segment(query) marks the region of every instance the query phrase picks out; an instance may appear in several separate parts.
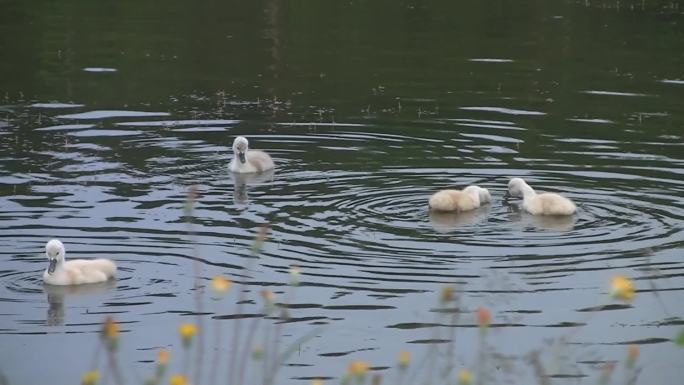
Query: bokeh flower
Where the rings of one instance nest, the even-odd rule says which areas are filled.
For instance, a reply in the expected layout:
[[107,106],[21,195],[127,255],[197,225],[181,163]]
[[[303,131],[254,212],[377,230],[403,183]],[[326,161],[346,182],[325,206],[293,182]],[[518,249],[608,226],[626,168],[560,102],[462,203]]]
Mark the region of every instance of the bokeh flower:
[[104,338],[109,339],[115,339],[117,338],[119,333],[119,329],[118,325],[111,316],[107,316],[105,320],[102,331],[103,335]]
[[101,335],[107,346],[111,350],[116,350],[118,343],[119,327],[118,325],[111,316],[107,316],[104,323],[102,328]]
[[96,370],[92,370],[82,374],[81,379],[81,385],[94,385],[97,383],[99,376],[99,372]]
[[264,305],[267,313],[270,313],[273,309],[275,305],[275,295],[271,291],[266,289],[262,289],[260,292],[260,296],[264,299]]
[[157,356],[156,375],[155,382],[164,375],[170,356],[170,352],[166,349],[163,348],[158,351]]
[[198,195],[198,188],[195,186],[190,186],[188,190],[187,197],[184,208],[185,214],[188,218],[192,215],[192,209]]
[[160,365],[165,365],[169,362],[170,352],[166,349],[163,348],[158,351],[157,356],[157,364]]
[[639,349],[638,345],[632,344],[631,343],[628,347],[627,362],[628,367],[632,367],[635,363],[639,355]]
[[398,364],[401,369],[405,369],[409,365],[411,357],[410,352],[406,350],[403,350],[399,352],[397,360]]
[[468,385],[472,383],[472,376],[471,372],[467,369],[461,369],[458,374],[457,376],[459,385]]
[[187,380],[185,376],[180,374],[176,374],[169,377],[169,385],[187,385]]
[[230,280],[222,276],[217,275],[212,278],[211,286],[213,291],[218,298],[223,297],[229,290],[232,284]]
[[454,287],[452,286],[443,286],[441,292],[440,299],[442,303],[446,303],[452,301],[454,296]]
[[613,373],[615,368],[615,362],[613,361],[609,361],[604,364],[601,375],[599,379],[599,384],[603,385],[608,384]]
[[290,276],[290,284],[294,286],[295,286],[299,285],[300,281],[300,277],[301,271],[298,265],[291,265],[289,270]]
[[323,380],[316,378],[311,381],[311,385],[323,385]]
[[491,315],[489,310],[485,308],[480,307],[477,311],[477,321],[480,328],[485,329],[489,327],[491,320]]
[[349,374],[356,377],[361,377],[365,375],[368,371],[369,369],[369,365],[367,362],[358,360],[354,360],[349,363],[347,370],[348,374]]
[[635,294],[635,290],[634,283],[628,278],[622,275],[616,275],[611,278],[611,291],[610,293],[613,298],[625,301],[630,301],[634,298]]
[[261,250],[264,242],[267,236],[268,230],[268,225],[266,224],[261,226],[254,240],[254,242],[252,246],[252,252],[254,255],[258,254]]
[[252,349],[252,357],[254,360],[258,360],[262,358],[263,354],[263,348],[260,346],[254,346]]
[[197,328],[194,324],[188,323],[181,323],[178,328],[179,333],[183,341],[184,347],[188,348],[195,334],[197,334]]

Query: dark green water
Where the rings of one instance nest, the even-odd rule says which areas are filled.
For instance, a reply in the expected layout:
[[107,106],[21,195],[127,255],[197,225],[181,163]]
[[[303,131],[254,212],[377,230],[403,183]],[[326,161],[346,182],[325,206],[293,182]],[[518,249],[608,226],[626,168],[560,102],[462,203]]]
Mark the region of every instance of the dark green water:
[[[11,384],[73,383],[96,363],[106,378],[104,352],[94,358],[101,321],[109,314],[121,323],[120,361],[128,383],[139,383],[154,370],[155,349],[165,346],[172,351],[171,372],[182,372],[186,361],[176,330],[181,322],[202,323],[204,343],[212,349],[219,328],[223,338],[218,350],[223,363],[235,352],[232,335],[239,321],[242,340],[255,324],[255,343],[269,350],[275,335],[281,351],[309,332],[316,336],[302,343],[277,372],[277,383],[306,384],[316,376],[337,384],[351,359],[367,360],[385,383],[413,380],[454,383],[458,370],[469,367],[485,383],[536,383],[539,379],[527,354],[537,350],[549,383],[597,384],[604,362],[618,361],[612,383],[629,382],[625,361],[628,344],[640,345],[638,383],[679,384],[683,351],[671,341],[682,327],[684,180],[684,16],[678,2],[488,1],[163,2],[0,1],[0,332],[0,371]],[[68,258],[110,257],[120,266],[116,283],[58,289],[43,286],[44,244],[54,236],[65,242]],[[563,193],[577,202],[578,214],[566,219],[536,217],[520,212],[517,200],[504,200],[507,181],[522,176],[536,189]],[[490,205],[460,216],[429,216],[426,199],[440,188],[471,185],[487,186],[494,198]],[[249,136],[252,147],[267,150],[277,163],[275,173],[241,178],[227,171],[236,135]],[[194,286],[197,275],[203,287],[219,273],[237,282],[226,300],[214,301],[204,292],[199,316]],[[625,306],[608,298],[609,280],[617,273],[635,279],[636,299]],[[274,290],[278,302],[291,303],[287,324],[264,314],[259,291]],[[193,241],[188,237],[183,211],[188,186],[199,186]],[[260,259],[248,259],[254,233],[265,222],[272,224]],[[483,344],[476,327],[475,308],[489,307],[493,324]],[[400,349],[413,354],[410,374],[403,380],[393,365]],[[244,384],[262,382],[263,362],[247,361]],[[193,383],[212,384],[211,354],[205,353],[201,378],[190,375]],[[459,303],[439,304],[440,289],[455,284]],[[294,289],[286,287],[292,263],[302,268],[301,285]],[[217,377],[226,384],[230,364],[220,364]],[[247,302],[237,306],[241,287]]]

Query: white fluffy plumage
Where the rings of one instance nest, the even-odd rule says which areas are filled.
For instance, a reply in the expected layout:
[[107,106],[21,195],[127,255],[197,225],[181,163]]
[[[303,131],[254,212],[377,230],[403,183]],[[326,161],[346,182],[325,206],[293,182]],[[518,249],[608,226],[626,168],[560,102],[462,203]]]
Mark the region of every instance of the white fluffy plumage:
[[46,255],[49,260],[49,265],[42,276],[45,283],[53,285],[74,285],[104,282],[108,280],[114,276],[117,268],[113,261],[106,259],[84,260],[77,260],[65,261],[65,248],[61,241],[52,238],[46,245]]
[[438,211],[451,212],[455,211],[458,212],[473,210],[490,201],[491,197],[489,192],[486,188],[482,188],[478,186],[472,185],[462,190],[450,189],[441,190],[431,196],[429,200],[429,206],[430,210]]
[[254,173],[266,171],[274,168],[274,163],[270,155],[263,151],[257,150],[250,150],[248,140],[242,136],[238,136],[233,143],[233,149],[234,155],[229,165],[230,171],[237,173]]
[[573,215],[576,211],[576,206],[571,200],[556,193],[536,193],[522,178],[512,178],[508,184],[508,188],[510,195],[523,198],[522,208],[527,212],[533,215]]

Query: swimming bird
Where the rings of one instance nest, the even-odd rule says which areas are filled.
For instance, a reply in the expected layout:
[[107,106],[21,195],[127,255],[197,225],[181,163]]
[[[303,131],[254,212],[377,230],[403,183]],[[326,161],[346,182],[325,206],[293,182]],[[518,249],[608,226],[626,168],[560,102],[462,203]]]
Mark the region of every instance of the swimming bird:
[[249,144],[247,139],[242,136],[238,136],[233,143],[233,147],[234,156],[229,165],[229,169],[233,172],[238,173],[248,173],[261,172],[272,169],[274,168],[274,164],[270,156],[266,152],[258,150],[249,150]]
[[483,204],[489,202],[491,198],[489,191],[485,188],[473,185],[471,185],[462,190],[450,189],[441,190],[431,196],[429,200],[429,206],[430,210],[441,211],[455,211],[459,212],[472,210],[479,207]]
[[576,206],[571,200],[556,193],[541,193],[537,194],[522,178],[512,178],[508,184],[509,195],[523,198],[522,208],[527,212],[533,215],[573,215],[576,211]]
[[116,271],[116,265],[110,259],[79,260],[65,261],[65,248],[61,241],[52,238],[46,245],[46,255],[49,260],[49,265],[42,276],[45,283],[53,285],[74,285],[103,282],[113,277]]

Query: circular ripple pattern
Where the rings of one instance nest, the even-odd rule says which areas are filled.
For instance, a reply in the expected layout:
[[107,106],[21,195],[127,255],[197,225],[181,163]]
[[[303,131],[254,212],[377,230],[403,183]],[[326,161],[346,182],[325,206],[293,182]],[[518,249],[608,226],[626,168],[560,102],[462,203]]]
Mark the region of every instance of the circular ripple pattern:
[[[96,332],[103,314],[113,314],[132,331],[146,330],[160,345],[169,331],[145,329],[136,322],[164,324],[169,314],[225,320],[261,317],[258,299],[228,310],[215,301],[197,306],[196,287],[204,285],[215,275],[225,275],[256,293],[255,286],[293,297],[282,286],[290,280],[289,265],[301,266],[306,300],[295,304],[293,323],[345,323],[350,310],[370,324],[378,320],[363,313],[376,310],[392,327],[396,310],[410,324],[427,309],[415,307],[414,300],[444,284],[458,284],[463,293],[479,300],[488,293],[498,294],[489,303],[504,308],[516,298],[528,314],[543,314],[537,307],[537,294],[601,289],[588,277],[579,284],[577,272],[601,272],[609,266],[627,267],[627,260],[674,250],[681,246],[684,199],[684,183],[668,168],[677,169],[677,160],[657,156],[650,160],[654,173],[643,167],[639,158],[625,159],[616,146],[614,155],[603,148],[599,157],[592,142],[550,139],[548,153],[542,150],[533,158],[523,158],[519,147],[526,139],[524,123],[474,118],[427,124],[405,130],[421,135],[376,134],[378,127],[371,124],[317,126],[313,133],[304,125],[277,125],[276,133],[256,131],[250,137],[251,146],[269,151],[277,164],[275,172],[256,175],[233,175],[227,169],[236,122],[223,120],[126,121],[100,123],[99,131],[112,131],[98,136],[89,124],[49,125],[23,160],[3,163],[0,185],[13,194],[2,196],[0,250],[34,250],[36,255],[11,257],[0,275],[0,302],[14,303],[19,310],[2,320],[4,333],[54,333],[57,326],[78,333]],[[116,281],[98,288],[55,288],[42,286],[42,244],[52,236],[65,239],[69,258],[111,257],[121,267]],[[510,177],[523,177],[538,191],[560,192],[577,202],[578,214],[570,217],[539,217],[520,212],[518,199],[503,197]],[[492,202],[468,213],[429,213],[429,195],[442,188],[462,188],[473,183],[490,189]],[[257,259],[251,253],[255,232],[267,222],[270,235]],[[190,225],[186,222],[188,186],[198,186]],[[543,315],[548,325],[562,324],[572,318]],[[590,155],[605,162],[588,169],[582,163]],[[53,142],[67,143],[54,149]]]
[[9,294],[14,293],[11,299],[18,301],[28,301],[35,300],[35,296],[31,294],[42,293],[43,291],[43,287],[42,276],[43,270],[33,270],[29,271],[12,271],[5,274],[0,274],[0,278]]
[[[680,233],[682,183],[675,178],[641,176],[617,150],[613,159],[602,141],[600,159],[618,160],[628,166],[619,171],[584,171],[556,158],[520,158],[518,147],[523,140],[524,128],[509,129],[515,122],[469,119],[450,122],[460,130],[445,138],[443,124],[421,130],[422,136],[394,135],[376,132],[373,125],[318,125],[315,133],[301,134],[304,125],[282,125],[278,134],[252,135],[252,145],[270,151],[279,167],[275,172],[261,175],[231,175],[226,166],[230,159],[230,137],[225,134],[239,121],[213,120],[127,121],[115,123],[112,132],[143,127],[146,135],[118,139],[123,145],[114,152],[109,134],[102,137],[76,135],[90,129],[92,125],[52,125],[46,133],[51,136],[70,135],[77,137],[61,151],[42,152],[47,161],[34,164],[48,174],[56,172],[63,187],[53,188],[56,179],[6,180],[10,183],[34,183],[32,190],[44,194],[9,197],[8,216],[24,217],[31,212],[33,198],[60,209],[61,213],[35,213],[53,218],[42,222],[56,228],[84,229],[79,218],[91,218],[90,230],[105,225],[125,234],[144,234],[150,230],[183,233],[182,216],[186,185],[199,185],[201,194],[195,214],[197,230],[206,245],[220,245],[222,234],[229,234],[247,247],[254,228],[261,223],[272,223],[272,237],[293,254],[272,253],[273,258],[288,260],[299,254],[318,264],[341,253],[351,258],[387,260],[412,255],[419,264],[432,257],[441,261],[453,258],[543,254],[552,249],[555,256],[583,256],[639,250],[678,241]],[[525,177],[535,189],[560,192],[576,201],[579,214],[569,217],[541,217],[519,212],[519,200],[504,198],[506,182],[513,176]],[[440,188],[461,188],[473,183],[491,189],[493,202],[469,213],[452,214],[428,213],[426,200]],[[553,141],[555,157],[562,153],[591,155],[597,143],[566,139]],[[98,219],[97,210],[105,207],[120,214]],[[156,156],[141,158],[142,149],[153,148]],[[497,134],[477,134],[483,125]],[[91,119],[93,114],[76,114],[77,119]],[[669,158],[654,158],[668,166]]]

